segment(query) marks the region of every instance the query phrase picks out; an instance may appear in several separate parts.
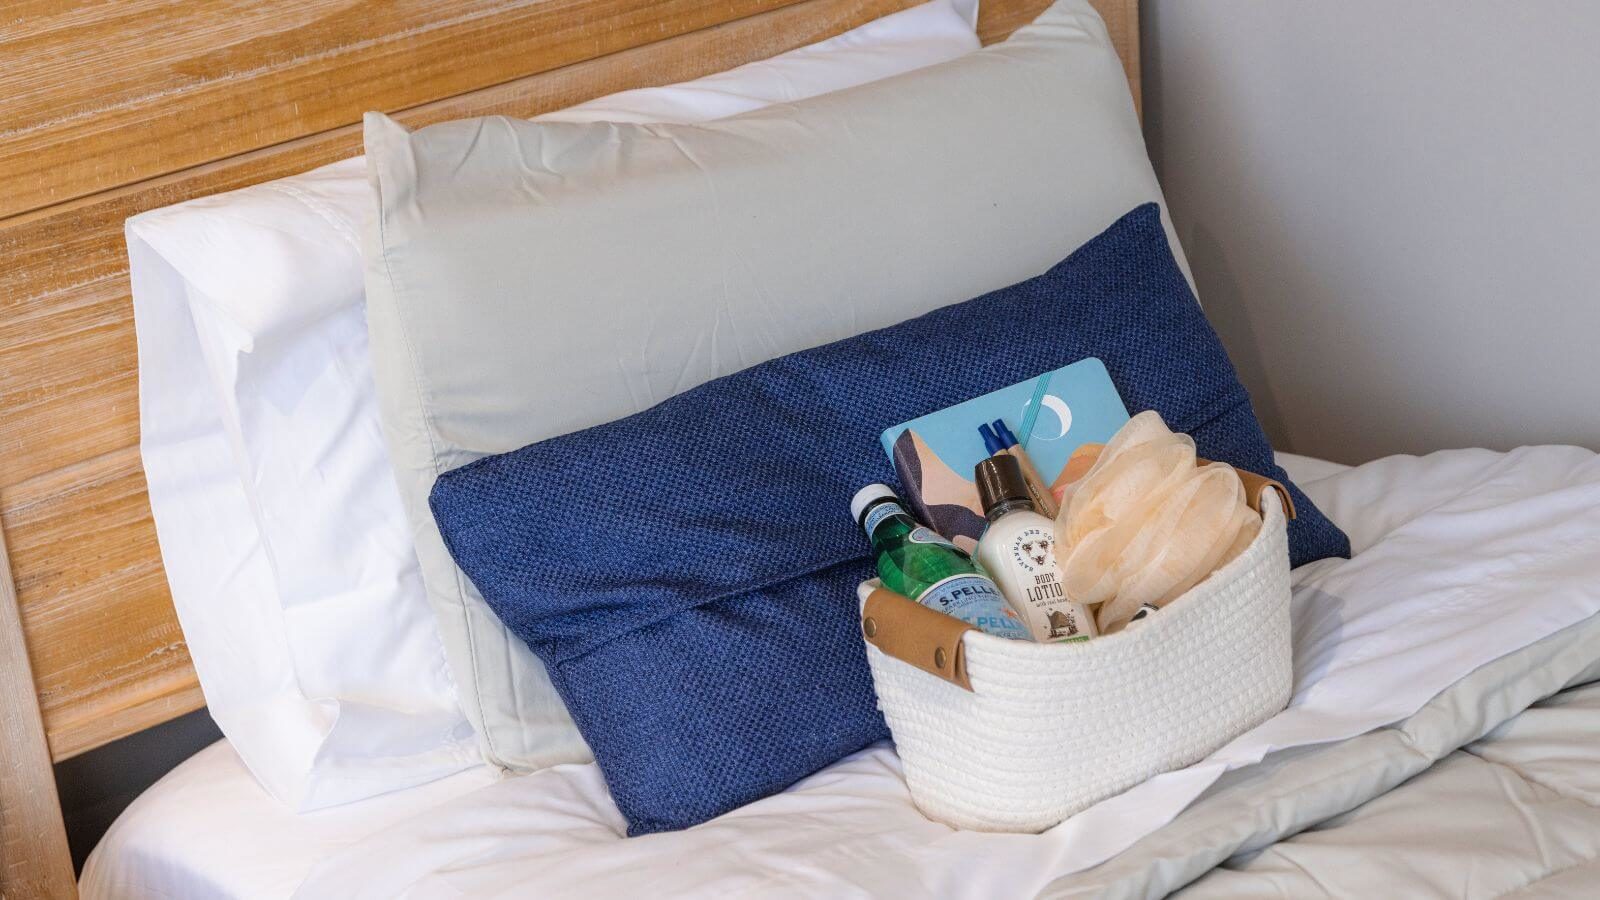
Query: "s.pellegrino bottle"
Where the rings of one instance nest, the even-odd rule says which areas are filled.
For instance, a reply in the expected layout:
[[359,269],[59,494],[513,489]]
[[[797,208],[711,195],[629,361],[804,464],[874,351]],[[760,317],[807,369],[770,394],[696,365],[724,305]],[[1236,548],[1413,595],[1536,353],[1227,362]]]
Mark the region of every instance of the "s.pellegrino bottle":
[[897,495],[885,484],[871,484],[858,491],[851,501],[851,512],[871,541],[879,576],[886,588],[963,621],[987,633],[1008,639],[1031,640],[1031,632],[1006,602],[997,586],[969,555],[909,515]]

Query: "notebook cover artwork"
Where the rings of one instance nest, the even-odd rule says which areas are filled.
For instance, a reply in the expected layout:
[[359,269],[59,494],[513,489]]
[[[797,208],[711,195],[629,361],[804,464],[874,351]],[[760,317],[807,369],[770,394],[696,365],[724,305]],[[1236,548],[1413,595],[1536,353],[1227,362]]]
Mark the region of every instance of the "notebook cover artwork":
[[894,465],[906,499],[917,518],[967,550],[973,547],[986,525],[972,478],[975,465],[988,456],[978,426],[1000,418],[1014,434],[1046,484],[1053,484],[1073,451],[1083,444],[1107,442],[1130,417],[1102,362],[1097,357],[1087,359],[887,429],[879,439]]

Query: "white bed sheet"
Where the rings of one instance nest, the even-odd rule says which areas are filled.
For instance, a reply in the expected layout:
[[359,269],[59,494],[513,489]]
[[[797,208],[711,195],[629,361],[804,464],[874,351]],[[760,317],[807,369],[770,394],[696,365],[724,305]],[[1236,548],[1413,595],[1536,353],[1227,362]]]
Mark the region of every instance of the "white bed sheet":
[[614,896],[1029,896],[1054,878],[1093,865],[1171,819],[1227,767],[1249,764],[1274,748],[1342,738],[1399,720],[1470,670],[1600,611],[1600,457],[1578,448],[1544,447],[1504,454],[1474,450],[1385,459],[1353,469],[1291,458],[1284,461],[1317,503],[1350,533],[1358,558],[1303,566],[1296,576],[1296,694],[1290,710],[1193,767],[1158,777],[1039,836],[954,832],[925,819],[911,806],[893,751],[883,744],[855,755],[779,794],[689,831],[623,840],[624,827],[594,766],[565,766],[499,782],[477,771],[382,799],[393,806],[373,815],[346,806],[350,827],[263,809],[264,795],[246,801],[252,782],[223,785],[214,759],[209,780],[189,774],[201,757],[177,770],[120,819],[85,873],[85,896],[280,896],[306,871],[301,897]]
[[87,861],[79,883],[83,900],[142,900],[146,898],[228,898],[275,900],[290,896],[317,862],[356,842],[419,813],[499,780],[497,772],[481,765],[426,784],[300,815],[271,797],[253,777],[225,738],[197,753],[148,789],[117,819]]

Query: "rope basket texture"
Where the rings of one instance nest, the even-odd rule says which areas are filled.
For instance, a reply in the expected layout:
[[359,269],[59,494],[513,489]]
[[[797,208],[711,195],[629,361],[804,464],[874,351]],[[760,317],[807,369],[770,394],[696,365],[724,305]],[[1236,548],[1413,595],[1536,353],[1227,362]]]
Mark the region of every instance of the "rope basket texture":
[[[1076,644],[1040,644],[1006,640],[972,630],[961,636],[970,691],[883,652],[869,640],[867,650],[881,708],[893,734],[912,797],[927,817],[956,827],[984,831],[1037,832],[1153,776],[1193,764],[1286,707],[1292,689],[1289,561],[1284,510],[1277,500],[1263,503],[1263,528],[1243,553],[1135,628]],[[863,601],[877,583],[862,584]]]

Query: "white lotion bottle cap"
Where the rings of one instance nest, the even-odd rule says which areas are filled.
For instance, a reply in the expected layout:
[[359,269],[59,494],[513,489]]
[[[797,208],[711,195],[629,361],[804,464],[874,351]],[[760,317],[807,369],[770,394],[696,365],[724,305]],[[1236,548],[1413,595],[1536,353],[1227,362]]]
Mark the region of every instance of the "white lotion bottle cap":
[[873,483],[865,486],[856,492],[850,502],[850,511],[853,519],[859,523],[863,512],[869,504],[880,499],[899,499],[893,489],[883,483]]

